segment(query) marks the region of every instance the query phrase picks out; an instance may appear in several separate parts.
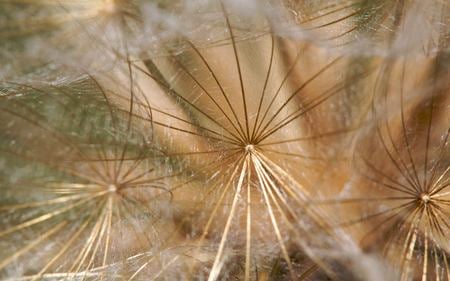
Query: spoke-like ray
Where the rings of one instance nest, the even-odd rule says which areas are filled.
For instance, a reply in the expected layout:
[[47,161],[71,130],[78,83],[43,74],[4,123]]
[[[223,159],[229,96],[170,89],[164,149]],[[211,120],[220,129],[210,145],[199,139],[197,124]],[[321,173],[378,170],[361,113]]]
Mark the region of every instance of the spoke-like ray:
[[47,221],[55,217],[56,216],[69,211],[73,209],[78,206],[85,204],[90,201],[94,198],[97,197],[101,196],[106,192],[99,192],[92,197],[80,200],[74,203],[68,204],[68,205],[53,211],[34,218],[21,223],[14,226],[6,229],[0,232],[0,237],[3,236],[7,235],[25,228],[27,228],[37,224],[40,223]]
[[269,78],[271,74],[274,57],[275,41],[274,36],[270,33],[271,37],[270,58],[267,73],[264,82],[264,84],[259,101],[256,117],[254,123],[250,140],[251,143],[255,141],[255,137],[257,133],[257,127],[259,130],[259,126],[258,124],[261,113],[263,102],[266,95],[266,91],[269,80]]
[[221,128],[232,136],[232,140],[237,141],[238,141],[245,137],[242,135],[241,130],[238,130],[234,125],[230,118],[225,112],[223,109],[214,98],[207,90],[191,72],[177,59],[176,55],[171,54],[171,55],[175,60],[178,65],[182,68],[195,83],[195,84],[199,86],[202,90],[225,117],[230,123],[234,128],[239,136],[238,136],[234,133],[228,130],[225,126],[221,125],[220,124],[220,128]]
[[[231,119],[227,114],[223,113],[225,117],[226,118],[241,137],[243,140],[242,130],[242,126],[236,112],[229,99],[222,85],[219,81],[216,75],[210,66],[205,58],[201,53],[199,49],[189,40],[187,40],[188,43],[194,51],[200,58],[208,70],[208,71],[213,78],[215,82],[218,86],[220,90],[220,91],[232,113],[234,119],[238,125],[239,129],[236,126],[231,120]],[[219,109],[222,111],[222,108]],[[215,103],[215,99],[213,102]]]
[[247,169],[248,163],[248,159],[244,157],[239,165],[241,170],[239,178],[237,183],[235,192],[228,216],[225,225],[219,245],[215,259],[208,278],[208,281],[216,280],[220,272],[222,266],[223,260],[223,252],[228,238],[228,234],[230,230],[232,221],[234,217],[234,214],[236,210],[241,190]]
[[291,261],[285,245],[276,219],[274,213],[271,203],[271,202],[267,194],[266,186],[268,185],[267,182],[267,178],[266,180],[267,175],[264,174],[262,169],[258,169],[257,167],[256,171],[258,175],[258,178],[260,182],[260,186],[268,212],[270,217],[271,223],[275,232],[277,239],[282,251],[283,257],[286,261],[291,275],[291,278],[294,279],[293,272],[292,262]]
[[240,87],[243,106],[244,110],[245,126],[245,141],[248,142],[250,137],[249,118],[246,98],[246,94],[244,84],[244,77],[243,77],[241,65],[237,48],[233,30],[231,27],[230,21],[224,4],[220,0],[220,3],[226,23],[230,37],[234,55],[236,66],[238,72],[239,82]]
[[41,234],[40,236],[24,247],[16,251],[14,254],[0,262],[0,269],[2,269],[10,263],[15,260],[22,255],[26,253],[44,241],[48,239],[54,234],[56,233],[68,223],[66,222],[62,222],[54,226],[47,231]]

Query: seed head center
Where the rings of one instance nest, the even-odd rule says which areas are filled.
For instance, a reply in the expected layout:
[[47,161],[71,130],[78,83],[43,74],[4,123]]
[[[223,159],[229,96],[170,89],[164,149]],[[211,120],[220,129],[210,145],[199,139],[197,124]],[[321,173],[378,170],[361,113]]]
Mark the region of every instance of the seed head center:
[[247,144],[245,147],[246,154],[247,153],[253,153],[255,150],[255,148],[253,144]]
[[109,184],[107,188],[108,192],[113,193],[115,193],[118,189],[116,185],[114,184]]
[[425,204],[427,204],[431,199],[430,195],[425,193],[420,195],[420,200]]

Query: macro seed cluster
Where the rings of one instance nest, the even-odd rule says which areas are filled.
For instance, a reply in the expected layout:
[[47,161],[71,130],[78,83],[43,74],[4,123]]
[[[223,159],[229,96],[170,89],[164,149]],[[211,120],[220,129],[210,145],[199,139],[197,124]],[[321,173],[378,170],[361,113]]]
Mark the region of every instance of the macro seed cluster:
[[0,0],[0,246],[0,280],[395,280],[450,281],[450,4],[441,0],[244,0],[132,0]]

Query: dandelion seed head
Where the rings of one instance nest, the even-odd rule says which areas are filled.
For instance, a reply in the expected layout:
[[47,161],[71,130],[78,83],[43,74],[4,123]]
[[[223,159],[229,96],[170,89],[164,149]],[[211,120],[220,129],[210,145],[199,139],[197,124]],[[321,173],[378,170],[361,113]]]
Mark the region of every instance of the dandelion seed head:
[[[15,58],[0,70],[0,75],[29,83],[12,92],[0,90],[0,128],[0,277],[11,277],[15,266],[24,268],[14,276],[36,279],[61,278],[77,279],[182,280],[298,280],[306,268],[307,280],[317,280],[314,272],[322,268],[331,279],[391,280],[387,268],[394,264],[403,279],[444,280],[448,272],[448,205],[449,199],[447,134],[438,145],[434,132],[445,115],[437,106],[447,102],[427,89],[441,89],[442,61],[430,72],[432,62],[413,66],[392,67],[389,61],[377,77],[372,77],[387,56],[391,60],[418,52],[434,55],[446,48],[446,13],[441,0],[382,1],[378,0],[284,1],[229,0],[155,1],[100,0],[86,1],[4,1],[0,6],[0,35],[9,48],[0,52],[0,58]],[[420,90],[410,94],[426,73],[433,73]],[[41,88],[32,81],[51,80],[54,71],[58,80]],[[370,142],[358,137],[365,128],[369,128]],[[18,77],[21,73],[37,67],[32,76]],[[87,99],[79,100],[83,93],[91,93]],[[88,74],[75,82],[80,72]],[[416,128],[426,125],[425,134]],[[318,197],[330,198],[319,203]]]

